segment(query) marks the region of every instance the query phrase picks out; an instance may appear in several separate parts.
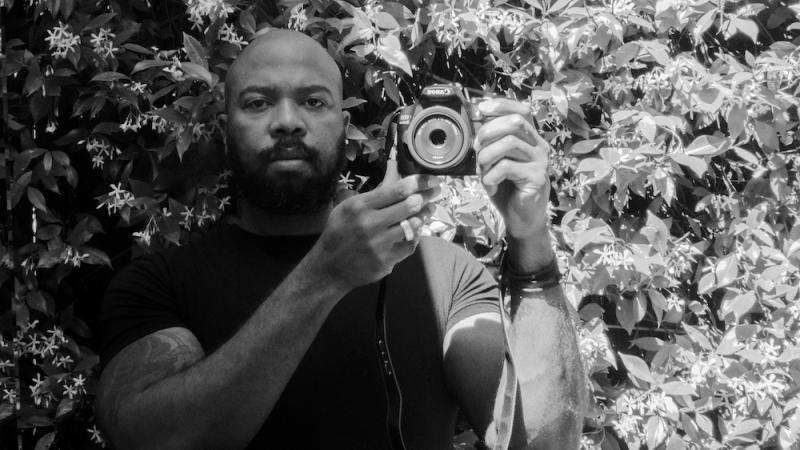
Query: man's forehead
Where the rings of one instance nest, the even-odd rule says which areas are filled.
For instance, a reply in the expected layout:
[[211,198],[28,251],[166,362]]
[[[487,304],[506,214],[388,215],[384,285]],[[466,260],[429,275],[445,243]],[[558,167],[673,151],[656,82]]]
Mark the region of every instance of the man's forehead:
[[227,81],[234,92],[250,85],[265,85],[275,83],[287,84],[293,86],[316,85],[326,86],[335,94],[341,95],[341,76],[337,65],[320,44],[302,33],[280,30],[270,32],[258,38],[247,47],[231,67]]

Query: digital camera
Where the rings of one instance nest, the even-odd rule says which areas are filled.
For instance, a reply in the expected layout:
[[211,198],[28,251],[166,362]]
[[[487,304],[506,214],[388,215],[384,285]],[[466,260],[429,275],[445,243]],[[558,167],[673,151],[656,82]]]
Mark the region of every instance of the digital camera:
[[463,88],[458,84],[436,84],[425,87],[416,104],[401,109],[397,123],[398,138],[397,159],[398,172],[403,176],[411,174],[426,174],[460,176],[476,175],[476,154],[472,144],[483,119],[476,105],[487,98],[467,99]]

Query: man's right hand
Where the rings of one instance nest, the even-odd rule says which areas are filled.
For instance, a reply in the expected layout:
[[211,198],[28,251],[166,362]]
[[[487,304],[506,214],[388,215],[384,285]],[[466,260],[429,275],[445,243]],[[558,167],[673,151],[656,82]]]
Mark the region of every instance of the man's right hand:
[[[339,203],[333,210],[319,240],[306,257],[304,262],[330,282],[346,291],[374,282],[389,274],[395,265],[413,253],[419,241],[419,228],[433,212],[432,200],[440,194],[439,178],[429,175],[413,175],[400,179],[391,165],[383,182],[378,188],[367,193],[354,195]],[[414,232],[414,239],[405,240],[405,233],[399,223],[406,219]]]

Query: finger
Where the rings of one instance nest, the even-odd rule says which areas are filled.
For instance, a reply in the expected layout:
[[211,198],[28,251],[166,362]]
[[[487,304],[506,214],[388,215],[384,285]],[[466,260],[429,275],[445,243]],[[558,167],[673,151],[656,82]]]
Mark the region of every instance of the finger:
[[379,226],[387,227],[410,217],[415,216],[424,217],[429,216],[433,213],[434,205],[431,201],[440,194],[439,187],[415,194],[403,201],[380,210],[376,212],[376,220]]
[[381,184],[389,184],[394,183],[400,180],[401,178],[397,168],[397,161],[393,159],[389,159],[386,163],[386,169],[383,180]]
[[341,203],[341,202],[358,194],[355,190],[347,189],[340,189],[336,194],[334,202],[335,202],[335,204]]
[[517,186],[528,185],[533,187],[546,184],[548,180],[547,173],[547,165],[536,162],[524,163],[517,162],[507,159],[503,159],[494,165],[490,170],[483,174],[482,181],[488,192],[504,181],[509,181],[514,182]]
[[[421,231],[422,227],[428,218],[422,214],[417,214],[406,219],[405,230],[403,225],[399,222],[390,227],[385,235],[386,243],[389,244],[405,246],[411,242],[415,246],[421,236]],[[410,231],[411,235],[406,234]]]
[[530,113],[530,109],[528,105],[516,100],[499,97],[497,98],[491,98],[478,104],[479,110],[484,117],[497,117],[512,114],[516,114],[524,116],[528,116]]
[[540,138],[533,124],[524,116],[517,114],[512,114],[495,118],[481,125],[476,135],[475,143],[476,149],[480,149],[508,135],[513,135],[526,142],[533,144],[539,143]]
[[381,209],[399,202],[418,192],[427,190],[439,185],[439,181],[438,177],[431,175],[412,175],[391,183],[385,183],[372,191],[364,195],[365,206],[375,209]]
[[500,160],[505,158],[520,162],[527,162],[536,161],[544,158],[545,163],[548,157],[547,152],[543,152],[539,149],[513,135],[509,135],[480,150],[477,155],[477,162],[481,173],[485,173]]

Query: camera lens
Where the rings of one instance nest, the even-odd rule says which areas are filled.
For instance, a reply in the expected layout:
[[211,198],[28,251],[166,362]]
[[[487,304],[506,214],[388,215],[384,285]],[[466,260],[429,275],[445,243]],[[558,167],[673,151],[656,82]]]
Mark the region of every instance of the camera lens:
[[446,141],[447,135],[443,130],[439,129],[434,129],[430,134],[429,138],[431,142],[434,146],[443,146]]
[[464,137],[462,127],[449,117],[436,114],[420,122],[414,133],[414,146],[419,157],[428,168],[442,168],[458,164],[463,157],[462,150],[464,143]]
[[422,169],[435,173],[446,173],[463,162],[469,152],[472,136],[472,129],[468,119],[462,116],[461,112],[440,104],[425,108],[413,117],[409,124],[405,139],[408,144],[409,154]]

